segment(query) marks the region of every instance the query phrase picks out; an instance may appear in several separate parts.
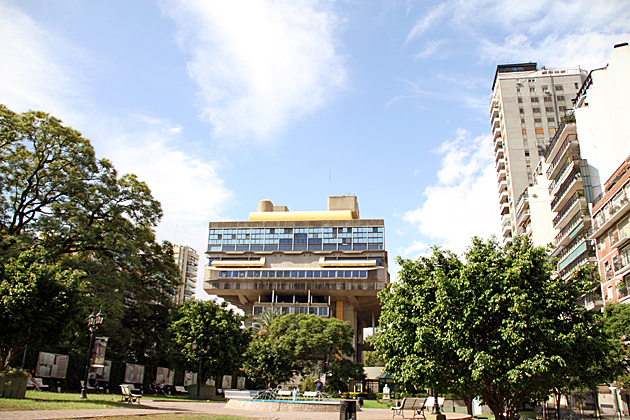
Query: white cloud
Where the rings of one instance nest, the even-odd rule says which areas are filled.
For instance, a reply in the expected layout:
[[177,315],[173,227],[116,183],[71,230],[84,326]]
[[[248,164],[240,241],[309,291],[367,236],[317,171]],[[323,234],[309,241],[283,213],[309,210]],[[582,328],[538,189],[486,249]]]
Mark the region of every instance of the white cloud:
[[251,0],[245,6],[242,2],[190,0],[162,1],[164,12],[179,25],[178,42],[181,48],[193,55],[188,64],[189,75],[199,86],[203,114],[214,126],[213,135],[265,140],[305,114],[310,114],[325,106],[345,84],[346,72],[334,38],[335,32],[339,27],[340,20],[324,1],[312,0]]
[[[205,162],[193,156],[196,151],[175,147],[182,144],[183,127],[159,117],[140,115],[121,118],[103,113],[89,100],[86,91],[89,85],[86,67],[71,64],[89,56],[89,52],[81,51],[71,45],[68,41],[56,36],[15,7],[0,2],[0,102],[17,113],[32,109],[44,110],[84,133],[94,146],[98,157],[105,157],[111,160],[120,173],[134,173],[149,186],[155,198],[162,203],[164,216],[157,230],[158,238],[191,246],[203,256],[207,243],[207,221],[222,219],[222,209],[231,202],[232,194],[217,173],[218,165],[214,162]],[[200,269],[200,279],[204,275]]]
[[15,112],[22,112],[30,109],[42,110],[59,115],[69,115],[74,113],[68,103],[82,100],[77,84],[81,79],[79,73],[73,70],[72,58],[83,57],[84,53],[59,40],[54,34],[39,27],[36,22],[23,12],[7,3],[0,2],[0,81],[0,101]]
[[439,4],[439,5],[433,8],[420,19],[416,23],[412,29],[408,34],[405,42],[409,42],[419,36],[438,23],[449,10],[450,6],[448,2]]
[[422,235],[426,236],[437,244],[460,254],[470,242],[471,237],[478,236],[486,238],[494,234],[499,235],[500,222],[497,201],[496,174],[493,161],[492,140],[488,134],[473,139],[468,131],[458,129],[456,139],[445,142],[434,152],[442,156],[437,184],[427,187],[425,191],[426,200],[419,208],[405,213],[403,219],[417,227]]
[[447,41],[443,40],[432,40],[427,43],[425,49],[420,52],[421,53],[416,54],[415,59],[424,59],[434,55],[438,52],[443,53],[441,46]]
[[420,256],[424,256],[430,254],[430,246],[418,240],[414,240],[408,247],[398,249],[398,253],[403,257],[413,260],[417,260]]

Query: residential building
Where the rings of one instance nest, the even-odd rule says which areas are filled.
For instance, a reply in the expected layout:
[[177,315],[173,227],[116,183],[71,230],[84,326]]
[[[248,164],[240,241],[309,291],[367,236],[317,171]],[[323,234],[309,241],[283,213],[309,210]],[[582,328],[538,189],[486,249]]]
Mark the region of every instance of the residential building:
[[630,153],[630,126],[627,119],[630,114],[630,59],[630,48],[628,43],[615,45],[605,68],[592,70],[573,101],[582,156],[592,165],[598,169],[602,180],[609,179]]
[[581,68],[565,69],[538,69],[537,63],[498,64],[492,88],[493,92],[490,109],[499,195],[499,209],[502,219],[502,233],[504,245],[511,243],[512,236],[527,230],[527,220],[519,219],[516,209],[520,199],[524,200],[521,204],[521,216],[526,215],[530,197],[537,193],[524,193],[527,188],[534,186],[534,173],[551,139],[555,135],[558,124],[571,106],[570,99],[575,96],[587,75]]
[[199,256],[195,250],[190,247],[182,245],[177,245],[173,247],[173,251],[176,264],[178,265],[182,282],[176,291],[174,298],[175,304],[180,304],[187,300],[194,299],[196,290]]
[[593,232],[591,238],[596,241],[598,264],[601,277],[601,292],[605,302],[630,302],[628,298],[628,286],[630,282],[630,177],[630,156],[621,165],[605,183],[605,192],[599,201],[592,206],[593,224]]
[[[544,159],[545,175],[550,184],[548,189],[551,200],[550,207],[553,214],[552,224],[555,234],[553,243],[555,247],[552,256],[558,258],[558,274],[563,278],[569,278],[578,267],[584,264],[595,264],[596,260],[595,248],[588,239],[591,227],[591,220],[588,205],[593,202],[600,189],[600,182],[597,170],[588,164],[587,160],[582,158],[577,133],[575,119],[572,114],[562,121],[557,131],[546,150]],[[585,295],[581,299],[583,304],[590,309],[599,309],[601,303],[596,294]]]
[[389,284],[388,264],[384,241],[384,219],[360,219],[357,198],[353,196],[328,197],[328,211],[290,211],[284,206],[275,206],[268,200],[260,201],[257,211],[250,213],[247,221],[210,222],[207,256],[209,260],[204,276],[204,289],[210,294],[219,296],[255,318],[267,310],[276,309],[282,314],[313,314],[323,317],[334,317],[350,322],[355,331],[356,360],[361,360],[361,352],[369,347],[363,343],[363,328],[375,327],[380,313],[380,304],[377,293]]

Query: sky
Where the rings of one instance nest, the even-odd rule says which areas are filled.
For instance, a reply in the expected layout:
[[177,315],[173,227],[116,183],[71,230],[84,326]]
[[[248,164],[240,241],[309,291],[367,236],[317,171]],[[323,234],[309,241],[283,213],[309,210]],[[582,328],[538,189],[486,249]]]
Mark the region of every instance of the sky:
[[[393,279],[397,269],[395,256],[414,259],[438,245],[461,254],[474,236],[500,235],[498,192],[490,132],[489,109],[492,82],[497,63],[537,62],[539,67],[595,69],[604,66],[615,44],[630,41],[630,1],[455,0],[449,1],[333,0],[0,0],[0,102],[15,112],[41,110],[50,113],[89,138],[99,157],[111,160],[120,173],[136,173],[162,204],[164,216],[157,230],[157,239],[190,246],[202,256],[198,279],[202,280],[209,221],[245,220],[263,198],[293,210],[326,210],[328,195],[357,195],[362,218],[385,219],[385,240]],[[199,281],[197,298],[207,299]]]

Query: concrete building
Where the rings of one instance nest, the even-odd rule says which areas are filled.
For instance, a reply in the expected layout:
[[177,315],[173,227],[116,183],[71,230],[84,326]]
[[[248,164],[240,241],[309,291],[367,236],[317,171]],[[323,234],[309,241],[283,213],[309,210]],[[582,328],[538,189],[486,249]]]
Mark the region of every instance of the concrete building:
[[630,113],[630,48],[628,43],[616,44],[605,68],[592,70],[573,101],[582,156],[592,165],[598,169],[602,180],[609,179],[630,153],[630,124],[627,123]]
[[182,282],[176,292],[174,299],[175,304],[180,304],[189,299],[194,299],[196,288],[199,256],[195,250],[187,246],[179,245],[173,246],[173,251],[176,264],[178,265]]
[[[571,100],[575,95],[588,74],[579,68],[549,70],[544,68],[539,70],[536,63],[500,64],[496,71],[492,88],[493,92],[490,108],[491,122],[494,145],[499,197],[499,209],[502,219],[502,233],[504,245],[511,243],[512,236],[519,233],[517,211],[519,199],[526,201],[521,204],[522,210],[529,206],[529,200],[535,193],[524,193],[528,187],[534,187],[534,173],[551,139],[555,135],[559,122],[571,107]],[[522,229],[527,229],[525,224],[521,223]]]
[[602,280],[601,291],[605,303],[620,302],[630,302],[628,294],[628,286],[630,282],[630,180],[630,156],[626,159],[605,184],[605,192],[599,201],[592,207],[593,223],[593,232],[591,238],[596,241],[598,264]]
[[[551,256],[558,258],[558,274],[564,279],[569,278],[578,267],[584,264],[594,264],[596,260],[596,253],[594,247],[588,239],[591,226],[591,220],[588,205],[593,202],[600,189],[600,183],[597,170],[588,164],[587,160],[582,159],[574,118],[572,114],[562,122],[545,153],[545,175],[549,182],[549,191],[551,200],[550,207],[553,214],[552,224],[555,231],[554,243],[556,247]],[[595,294],[582,297],[583,303],[588,309],[599,309],[601,303]]]
[[384,221],[380,219],[360,219],[357,199],[353,196],[328,197],[328,211],[306,211],[290,212],[286,206],[275,206],[268,200],[260,201],[257,211],[250,213],[248,221],[214,222],[209,223],[208,260],[204,275],[204,289],[210,294],[219,296],[255,318],[267,310],[276,309],[282,313],[313,314],[323,317],[334,317],[350,322],[355,330],[356,359],[361,361],[361,352],[369,348],[363,342],[363,328],[375,327],[380,313],[380,304],[377,293],[389,283],[388,263],[384,243]]

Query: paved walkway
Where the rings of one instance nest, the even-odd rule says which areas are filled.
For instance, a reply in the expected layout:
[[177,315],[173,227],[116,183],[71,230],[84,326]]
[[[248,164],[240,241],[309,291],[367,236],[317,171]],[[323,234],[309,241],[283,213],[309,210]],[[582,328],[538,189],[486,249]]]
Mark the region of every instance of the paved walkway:
[[[177,413],[226,415],[230,415],[268,420],[339,420],[339,412],[320,412],[316,413],[287,411],[283,412],[255,410],[241,410],[226,408],[225,403],[205,402],[159,401],[142,401],[142,408],[122,408],[104,409],[29,411],[0,411],[0,417],[4,420],[42,420],[65,419],[76,419],[115,416]],[[392,420],[391,411],[382,409],[365,409],[357,413],[357,420]],[[464,414],[447,413],[447,420],[464,420],[470,418]],[[428,415],[426,419],[430,420],[435,416]]]

